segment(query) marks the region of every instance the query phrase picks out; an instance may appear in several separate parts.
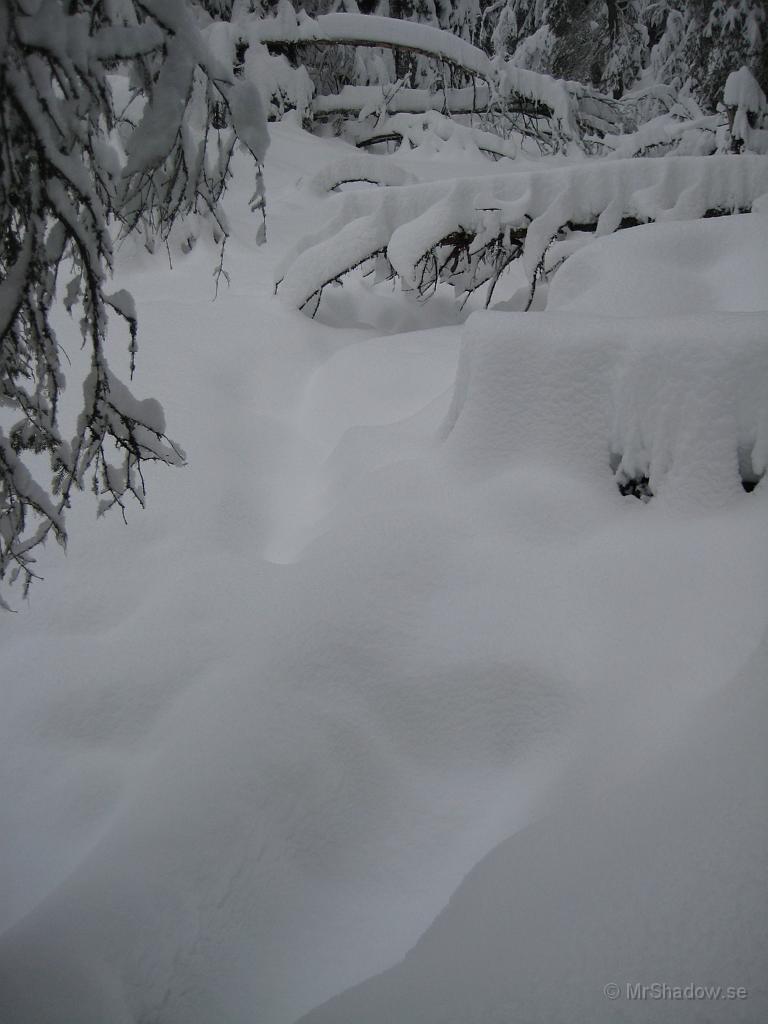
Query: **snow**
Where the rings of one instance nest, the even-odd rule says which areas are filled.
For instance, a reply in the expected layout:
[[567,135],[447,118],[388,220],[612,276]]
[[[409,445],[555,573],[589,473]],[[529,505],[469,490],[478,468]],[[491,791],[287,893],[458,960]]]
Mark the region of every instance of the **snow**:
[[729,74],[725,84],[723,101],[733,116],[731,131],[732,138],[741,141],[749,152],[768,153],[768,130],[758,126],[759,122],[754,124],[750,123],[749,115],[757,115],[765,112],[767,108],[766,96],[748,68],[744,67]]
[[306,180],[305,187],[316,195],[331,191],[343,184],[355,182],[367,182],[371,184],[394,186],[410,183],[416,180],[415,176],[390,160],[366,154],[360,154],[346,157],[335,163],[327,165]]
[[731,72],[726,80],[723,96],[723,101],[726,106],[742,108],[751,112],[760,112],[766,109],[766,98],[764,93],[748,68],[742,67],[737,71]]
[[551,282],[548,298],[548,309],[589,315],[598,307],[608,315],[642,317],[649,313],[648,296],[653,295],[653,315],[742,311],[754,312],[768,309],[768,246],[766,242],[767,219],[763,215],[751,214],[733,217],[638,226],[625,233],[599,239],[568,260]]
[[577,83],[568,83],[516,66],[510,62],[496,60],[497,83],[496,87],[500,96],[505,97],[515,94],[525,97],[537,103],[543,103],[551,109],[561,131],[568,136],[574,136],[576,132],[574,105],[571,92]]
[[596,223],[598,235],[615,231],[625,217],[640,220],[682,220],[700,218],[708,211],[748,209],[768,191],[768,162],[758,156],[722,157],[680,157],[667,162],[652,158],[578,163],[497,176],[421,184],[347,195],[336,205],[334,217],[303,240],[278,267],[276,278],[284,300],[302,309],[325,286],[374,253],[384,251],[406,287],[414,287],[420,276],[419,261],[446,236],[461,229],[488,239],[507,228],[526,229],[522,261],[528,280],[533,281],[551,241],[565,225]]
[[251,31],[262,42],[297,42],[330,41],[377,46],[402,46],[432,55],[460,66],[481,78],[487,79],[491,73],[491,62],[484,52],[460,37],[425,24],[385,17],[350,13],[325,14],[311,20],[304,12],[297,13],[288,5],[282,5],[276,17],[254,21]]
[[312,110],[317,114],[332,114],[336,112],[364,111],[377,111],[382,108],[392,113],[421,113],[431,110],[446,110],[466,113],[486,108],[490,97],[488,87],[481,84],[475,90],[471,87],[449,89],[433,92],[426,89],[383,89],[377,86],[360,86],[346,85],[334,94],[315,97]]
[[[277,13],[269,18],[241,17],[242,29],[249,39],[263,44],[324,42],[373,47],[402,48],[453,64],[481,81],[481,88],[441,90],[432,97],[424,90],[394,90],[392,112],[420,112],[431,109],[439,96],[441,105],[466,104],[471,93],[471,110],[484,106],[489,98],[504,105],[519,103],[521,99],[542,107],[542,113],[555,119],[558,136],[566,140],[578,137],[576,114],[596,115],[601,126],[615,131],[616,110],[609,98],[576,82],[568,82],[521,67],[501,58],[490,59],[483,51],[458,35],[412,20],[357,13],[330,13],[311,18],[303,11],[297,12],[286,2],[279,5]],[[316,98],[314,109],[324,113],[355,108],[366,89],[373,101],[380,105],[386,100],[381,90],[372,87],[346,85],[337,96]]]
[[764,473],[768,451],[768,344],[768,313],[696,314],[672,317],[614,318],[546,312],[533,316],[523,313],[475,313],[466,324],[458,387],[446,426],[447,450],[473,466],[514,465],[516,459],[534,460],[537,466],[555,465],[564,475],[599,483],[610,476],[609,454],[620,456],[615,472],[628,478],[648,477],[659,502],[683,510],[729,504],[740,495],[739,451],[751,462],[757,475]]
[[[763,759],[766,718],[765,669],[768,647],[764,641],[723,693],[707,702],[681,726],[676,750],[668,752],[639,779],[625,781],[610,792],[590,797],[582,776],[553,813],[502,843],[472,871],[442,914],[403,963],[302,1019],[302,1024],[383,1024],[394,1020],[436,1024],[476,1024],[503,1019],[558,1024],[648,1021],[754,1023],[764,1017],[768,1003],[762,955],[767,939],[763,864],[768,838],[765,822],[765,776],[753,770]],[[657,995],[631,1001],[628,986],[657,986]],[[722,990],[719,998],[692,997],[708,988]],[[754,922],[750,929],[742,927],[745,916]]]
[[[500,216],[545,213],[559,196],[600,213],[619,192],[618,160],[535,176],[528,168],[499,178],[472,152],[392,159],[422,182],[319,197],[297,184],[311,172],[330,182],[352,148],[302,133],[294,120],[272,126],[266,165],[271,240],[257,248],[248,209],[253,165],[236,154],[227,259],[232,284],[212,303],[217,248],[203,237],[189,254],[149,254],[130,241],[116,251],[116,287],[135,295],[142,342],[134,389],[162,400],[169,433],[185,445],[189,467],[148,473],[148,510],[97,521],[87,495],[70,510],[68,559],[52,546],[42,552],[29,604],[1,619],[4,704],[0,727],[0,1020],[21,1024],[212,1024],[287,1024],[412,953],[401,968],[315,1015],[317,1021],[459,1021],[539,1019],[548,1023],[648,1019],[648,1004],[605,1005],[602,986],[624,981],[747,985],[751,998],[712,1019],[760,1021],[767,1007],[758,972],[765,951],[763,703],[768,566],[765,485],[743,492],[738,459],[766,465],[765,249],[758,214],[653,224],[597,239],[568,258],[538,314],[460,313],[442,290],[425,305],[368,278],[329,291],[315,321],[293,308],[308,286],[334,270],[340,231],[347,255],[390,243],[402,268],[447,210],[475,213],[478,198],[492,198]],[[634,162],[627,202],[638,212],[687,216],[714,196],[754,197],[765,185],[763,161],[718,156],[690,178],[685,160]],[[618,493],[611,455],[651,475],[656,494],[647,505]],[[280,262],[296,270],[291,303],[273,299],[273,275]],[[77,361],[78,328],[62,314],[58,336]],[[701,1019],[701,1005],[672,1005],[667,1020]]]

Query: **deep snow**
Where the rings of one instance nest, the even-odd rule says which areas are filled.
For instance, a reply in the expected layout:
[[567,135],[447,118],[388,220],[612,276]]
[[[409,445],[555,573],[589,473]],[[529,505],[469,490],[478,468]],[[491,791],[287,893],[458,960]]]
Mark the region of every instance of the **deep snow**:
[[[50,548],[28,607],[1,620],[5,702],[0,724],[0,1020],[21,1024],[213,1024],[287,1024],[331,997],[398,962],[427,930],[471,869],[501,843],[472,876],[403,968],[363,992],[364,1014],[346,997],[317,1020],[376,1022],[401,1005],[400,1021],[521,1020],[537,1006],[547,1024],[610,1019],[601,986],[628,980],[749,986],[743,1022],[766,1018],[755,969],[764,953],[764,758],[754,731],[762,720],[768,571],[765,486],[746,495],[739,482],[738,447],[765,460],[765,234],[757,213],[714,222],[642,227],[592,242],[558,272],[544,313],[459,315],[445,293],[426,306],[358,279],[328,297],[314,322],[272,296],[274,265],[317,218],[318,198],[296,182],[350,152],[339,141],[313,139],[289,123],[275,127],[266,167],[271,241],[259,250],[246,211],[250,174],[243,163],[231,197],[230,288],[212,303],[215,250],[203,239],[168,272],[163,259],[127,245],[120,254],[117,285],[134,291],[142,324],[136,395],[154,393],[189,457],[189,468],[151,474],[148,511],[97,521],[86,499],[73,510],[69,556]],[[610,461],[631,443],[638,469],[649,465],[659,493],[647,505],[618,493]],[[443,154],[402,163],[428,181],[468,170]],[[700,888],[734,870],[740,893],[725,887],[699,903]],[[625,1020],[649,1020],[650,1005],[623,1003]],[[629,977],[629,965],[668,972],[663,978]],[[630,896],[615,920],[606,916],[627,885]],[[62,339],[76,349],[76,328],[62,321]],[[613,897],[605,903],[595,880],[606,875]],[[691,281],[707,277],[704,302]]]

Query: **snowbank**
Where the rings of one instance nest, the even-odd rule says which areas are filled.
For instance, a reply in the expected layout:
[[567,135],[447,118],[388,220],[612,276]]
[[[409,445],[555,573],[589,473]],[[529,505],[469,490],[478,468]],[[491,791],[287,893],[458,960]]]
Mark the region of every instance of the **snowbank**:
[[333,190],[342,184],[356,182],[367,182],[371,184],[390,186],[397,186],[414,182],[416,177],[389,159],[366,154],[354,154],[326,166],[319,171],[310,176],[305,183],[305,187],[317,196]]

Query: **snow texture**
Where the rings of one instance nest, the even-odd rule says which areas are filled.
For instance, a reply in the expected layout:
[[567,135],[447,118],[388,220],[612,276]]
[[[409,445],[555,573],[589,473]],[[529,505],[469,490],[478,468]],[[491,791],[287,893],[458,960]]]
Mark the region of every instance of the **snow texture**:
[[[765,820],[766,778],[753,770],[762,760],[768,716],[765,683],[768,637],[732,683],[686,722],[677,748],[635,779],[595,798],[575,788],[553,814],[504,841],[471,872],[444,911],[402,963],[301,1019],[303,1024],[389,1024],[392,1020],[436,1024],[482,1024],[503,1019],[541,1024],[641,1022],[756,1024],[768,1014],[763,954],[768,943],[766,890],[763,882],[768,836]],[[632,1000],[630,987],[653,985],[660,994]],[[694,996],[709,989],[721,994]]]
[[741,490],[739,457],[745,458],[760,477],[768,464],[768,312],[632,318],[608,318],[547,312],[532,316],[522,313],[476,313],[468,320],[458,372],[459,382],[444,430],[451,450],[459,450],[463,459],[476,465],[517,458],[532,458],[540,465],[554,464],[589,480],[607,474],[611,454],[619,478],[649,478],[651,490],[666,504],[681,508],[715,507],[732,502]]
[[553,279],[548,292],[547,309],[587,315],[597,308],[610,315],[641,318],[648,314],[648,296],[653,295],[653,315],[744,311],[755,312],[768,309],[768,244],[766,240],[768,221],[764,215],[754,214],[682,223],[673,222],[635,227],[628,234],[620,233],[597,240],[569,259]]

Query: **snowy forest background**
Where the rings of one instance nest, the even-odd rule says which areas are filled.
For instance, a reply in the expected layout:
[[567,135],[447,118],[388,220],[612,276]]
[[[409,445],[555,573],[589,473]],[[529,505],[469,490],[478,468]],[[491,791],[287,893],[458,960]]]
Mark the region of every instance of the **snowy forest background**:
[[766,712],[768,576],[765,470],[768,463],[768,11],[757,0],[526,0],[294,4],[233,0],[7,0],[0,8],[0,1003],[2,1024],[385,1024],[594,1024],[601,1021],[763,1021],[766,1017]]

